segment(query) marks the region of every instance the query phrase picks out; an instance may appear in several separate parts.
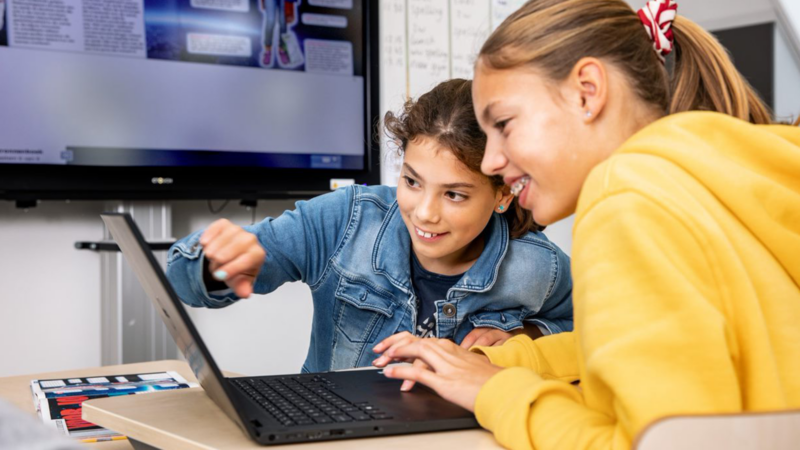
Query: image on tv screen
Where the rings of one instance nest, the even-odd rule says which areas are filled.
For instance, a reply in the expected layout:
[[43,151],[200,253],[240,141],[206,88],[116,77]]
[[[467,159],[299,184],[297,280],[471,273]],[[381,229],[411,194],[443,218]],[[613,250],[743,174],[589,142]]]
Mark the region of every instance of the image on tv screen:
[[365,146],[364,14],[361,0],[0,0],[0,96],[5,107],[0,111],[0,164],[36,164],[94,166],[237,166],[286,168],[363,169]]

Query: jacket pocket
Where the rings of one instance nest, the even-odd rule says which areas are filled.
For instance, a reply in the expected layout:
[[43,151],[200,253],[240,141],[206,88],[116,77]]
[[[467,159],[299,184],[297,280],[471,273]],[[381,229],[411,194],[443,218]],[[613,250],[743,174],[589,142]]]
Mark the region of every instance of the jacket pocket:
[[335,296],[337,300],[335,311],[335,318],[336,326],[340,333],[352,343],[365,343],[374,338],[374,334],[380,331],[385,319],[392,317],[397,307],[390,294],[382,292],[366,285],[342,278],[336,291]]
[[468,318],[475,328],[480,327],[489,327],[499,329],[506,332],[523,326],[523,319],[526,312],[521,308],[512,308],[499,311],[482,311],[472,314]]

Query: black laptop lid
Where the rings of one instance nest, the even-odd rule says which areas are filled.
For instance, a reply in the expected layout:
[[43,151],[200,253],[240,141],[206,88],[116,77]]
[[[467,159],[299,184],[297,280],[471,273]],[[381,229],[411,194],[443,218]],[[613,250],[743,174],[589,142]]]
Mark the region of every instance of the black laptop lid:
[[219,369],[158,263],[149,249],[137,225],[128,213],[105,213],[101,216],[147,294],[153,302],[167,328],[208,396],[237,424],[246,431],[243,420],[231,401],[231,392]]

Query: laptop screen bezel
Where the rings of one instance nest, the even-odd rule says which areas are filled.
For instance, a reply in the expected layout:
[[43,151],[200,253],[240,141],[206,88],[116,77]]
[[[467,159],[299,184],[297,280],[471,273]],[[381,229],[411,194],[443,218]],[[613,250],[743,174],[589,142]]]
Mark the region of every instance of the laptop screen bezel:
[[[196,377],[208,396],[246,433],[251,432],[244,424],[248,421],[236,404],[232,389],[218,367],[184,307],[168,280],[163,270],[149,248],[137,225],[128,213],[102,213],[101,217],[139,280],[167,328],[189,364]],[[160,285],[167,295],[174,308],[178,313],[176,318],[167,314],[157,298],[150,293],[151,282],[155,286]],[[182,332],[190,339],[202,361],[203,367],[199,367],[191,354],[187,354],[191,349],[183,348],[179,337],[174,334]],[[140,268],[150,266],[152,273],[142,273]],[[130,241],[125,238],[132,238],[138,248],[129,248]],[[205,372],[202,368],[209,368]],[[155,279],[149,279],[154,275]]]

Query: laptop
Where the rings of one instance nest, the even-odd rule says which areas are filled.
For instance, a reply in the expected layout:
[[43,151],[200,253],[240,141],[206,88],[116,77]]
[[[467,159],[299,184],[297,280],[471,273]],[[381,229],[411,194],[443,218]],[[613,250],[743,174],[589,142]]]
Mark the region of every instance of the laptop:
[[132,218],[126,213],[106,213],[101,216],[203,388],[216,405],[253,440],[264,445],[270,445],[475,428],[479,426],[472,413],[443,399],[430,389],[418,383],[410,392],[400,392],[401,380],[388,379],[380,370],[362,370],[233,378],[224,377]]

